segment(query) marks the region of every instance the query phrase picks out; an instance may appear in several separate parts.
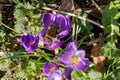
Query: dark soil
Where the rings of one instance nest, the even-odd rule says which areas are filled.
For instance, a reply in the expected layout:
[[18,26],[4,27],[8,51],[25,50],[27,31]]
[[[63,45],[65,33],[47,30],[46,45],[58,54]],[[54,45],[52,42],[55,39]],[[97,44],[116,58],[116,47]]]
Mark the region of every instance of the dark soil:
[[6,23],[4,24],[9,25],[10,21],[14,20],[13,19],[13,15],[14,5],[13,5],[7,0],[0,0],[0,12],[2,13],[2,17],[3,23]]

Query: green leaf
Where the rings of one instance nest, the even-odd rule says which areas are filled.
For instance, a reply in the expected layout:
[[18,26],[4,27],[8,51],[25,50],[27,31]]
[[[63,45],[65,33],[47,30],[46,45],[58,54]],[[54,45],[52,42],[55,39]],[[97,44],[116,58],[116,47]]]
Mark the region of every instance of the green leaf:
[[12,2],[16,4],[20,3],[20,0],[10,0],[10,2]]
[[38,54],[47,60],[49,63],[51,60],[49,54],[44,51],[45,50],[38,49],[38,51],[36,52],[40,53]]
[[113,3],[112,1],[111,3],[107,5],[103,11],[102,18],[102,24],[105,26],[112,24],[110,23],[115,23],[117,21],[115,20],[114,19],[115,16],[118,12],[118,10],[116,9],[114,4]]
[[15,7],[14,16],[16,20],[15,22],[15,26],[14,26],[16,31],[20,33],[24,31],[24,28],[27,24],[28,20],[24,13],[25,12],[26,12],[24,8],[23,9],[23,5],[24,4],[20,3],[16,6]]
[[91,70],[88,74],[90,80],[102,80],[102,74],[98,72]]
[[29,64],[30,69],[34,71],[35,69],[36,71],[36,66],[34,62],[30,61],[29,60],[28,66]]
[[89,80],[87,74],[86,73],[81,71],[77,71],[73,70],[71,74],[71,78],[77,80]]
[[115,43],[108,42],[102,47],[101,52],[104,56],[109,58],[110,59],[114,58],[116,55],[117,50],[118,50],[115,44]]
[[[74,22],[73,26],[74,26],[72,30],[72,35],[73,39],[77,40],[78,34],[81,34],[79,33],[84,34],[85,37],[91,39],[92,40],[95,38],[93,37],[94,35],[92,32],[93,27],[90,23],[85,21],[86,20],[83,20],[73,17],[73,24]],[[79,15],[84,17],[85,19],[88,15],[85,13],[84,13],[80,12]]]
[[41,15],[40,11],[37,10],[38,7],[39,9],[39,5],[35,4],[37,5],[33,5],[33,3],[29,4],[31,3],[25,2],[27,3],[20,3],[15,6],[14,16],[16,20],[15,22],[15,26],[14,27],[17,32],[22,33],[29,32],[38,34],[38,30],[37,27],[40,27],[41,23],[40,24],[41,20]]
[[117,42],[117,34],[119,34],[119,27],[113,24],[106,26],[104,29],[105,34],[107,34],[106,40],[112,42],[112,43]]
[[[106,39],[107,43],[105,45],[103,49],[104,49],[105,53],[108,49],[109,50],[111,50],[109,52],[112,50],[113,50],[113,54],[111,51],[111,53],[109,53],[109,59],[110,57],[111,59],[110,54],[112,53],[113,55],[115,51],[116,52],[115,50],[117,50],[115,44],[116,42],[117,44],[117,36],[119,33],[119,25],[118,27],[119,23],[118,21],[120,17],[120,14],[118,8],[115,6],[118,6],[120,2],[120,1],[119,1],[115,0],[117,1],[111,2],[107,5],[103,11],[103,12],[102,16],[103,14],[102,21],[103,25],[105,26],[104,31],[105,35],[107,36]],[[113,46],[112,48],[110,45],[111,43]],[[106,56],[108,56],[106,55],[108,54],[104,53]],[[107,49],[106,51],[105,49]]]
[[116,70],[109,76],[108,76],[107,80],[120,80],[120,70]]
[[16,76],[18,79],[19,80],[20,80],[25,76],[25,72],[20,68],[17,68],[15,71]]
[[46,63],[44,62],[41,60],[42,61],[36,60],[31,60],[33,59],[29,60],[35,63],[35,64],[41,67]]
[[[3,39],[5,36],[5,32],[4,34],[3,29],[0,33],[0,42],[4,41]],[[2,27],[1,25],[0,27]]]
[[114,64],[116,69],[120,69],[120,57],[118,56],[119,57],[115,59],[115,63]]
[[119,12],[115,15],[114,19],[117,20],[120,18],[120,12]]
[[115,0],[114,3],[116,8],[119,9],[120,9],[120,0]]
[[1,27],[2,19],[2,14],[0,14],[0,25]]
[[29,62],[29,57],[22,57],[21,60],[21,68],[22,70],[26,70],[27,67]]

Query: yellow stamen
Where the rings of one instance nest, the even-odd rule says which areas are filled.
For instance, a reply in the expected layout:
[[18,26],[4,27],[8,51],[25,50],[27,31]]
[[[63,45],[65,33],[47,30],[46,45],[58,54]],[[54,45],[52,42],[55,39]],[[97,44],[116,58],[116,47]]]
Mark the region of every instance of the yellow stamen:
[[53,67],[49,70],[52,72],[53,72],[57,69],[54,67]]
[[75,56],[74,56],[72,61],[73,61],[74,64],[77,64],[78,62],[78,58]]

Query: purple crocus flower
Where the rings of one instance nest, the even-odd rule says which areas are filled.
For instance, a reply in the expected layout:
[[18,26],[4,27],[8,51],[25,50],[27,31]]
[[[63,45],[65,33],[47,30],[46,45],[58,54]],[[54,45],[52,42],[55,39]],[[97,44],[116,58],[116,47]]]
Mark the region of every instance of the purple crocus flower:
[[62,74],[60,70],[59,71],[59,66],[57,62],[48,62],[50,63],[46,63],[43,67],[42,69],[44,74],[48,77],[49,77],[50,80],[62,80]]
[[70,33],[71,26],[71,22],[69,18],[64,16],[65,15],[59,14],[55,15],[50,13],[44,13],[42,19],[43,24],[44,28],[43,29],[39,34],[40,41],[41,40],[42,40],[44,44],[48,46],[51,50],[53,50],[59,47],[60,47],[61,44],[62,46],[62,42],[58,39],[64,38],[67,34],[68,36],[69,31]]
[[70,76],[70,72],[72,72],[72,68],[74,70],[78,70],[83,71],[87,70],[87,69],[89,65],[89,59],[87,58],[85,58],[85,50],[81,49],[77,50],[76,42],[74,40],[70,42],[69,42],[66,47],[66,51],[60,56],[60,61],[64,64],[66,65],[65,72],[65,76],[69,79],[67,80],[71,80]]
[[39,41],[39,37],[33,34],[29,34],[22,36],[20,39],[20,41],[23,46],[27,52],[31,52],[35,51],[35,50],[37,47]]

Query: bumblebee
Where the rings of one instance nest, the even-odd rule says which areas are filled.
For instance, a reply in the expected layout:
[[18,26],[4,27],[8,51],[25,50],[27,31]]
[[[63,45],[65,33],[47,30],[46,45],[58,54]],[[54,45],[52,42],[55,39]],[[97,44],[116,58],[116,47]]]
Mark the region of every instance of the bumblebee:
[[60,32],[59,27],[56,23],[55,25],[52,25],[48,27],[48,31],[45,36],[45,37],[48,42],[52,42],[56,37],[59,32]]

